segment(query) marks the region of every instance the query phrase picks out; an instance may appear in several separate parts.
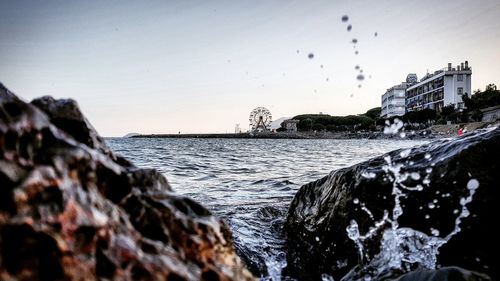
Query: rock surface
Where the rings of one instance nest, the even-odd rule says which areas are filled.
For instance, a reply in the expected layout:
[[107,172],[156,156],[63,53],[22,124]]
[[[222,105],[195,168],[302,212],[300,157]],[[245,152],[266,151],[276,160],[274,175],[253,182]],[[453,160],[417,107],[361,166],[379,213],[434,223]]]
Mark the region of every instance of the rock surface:
[[408,273],[401,276],[393,281],[486,281],[491,280],[489,277],[483,274],[480,274],[466,270],[456,267],[446,267],[436,270],[420,270]]
[[[500,128],[493,128],[478,131],[453,139],[444,139],[407,150],[398,150],[350,167],[331,172],[328,176],[301,187],[291,204],[285,226],[288,237],[288,264],[287,273],[305,280],[319,280],[322,273],[330,274],[336,281],[357,265],[370,267],[375,270],[385,267],[390,271],[400,267],[400,274],[411,270],[453,265],[488,274],[495,280],[500,279],[500,268],[497,257],[500,245],[494,222],[499,211],[500,163]],[[400,251],[391,252],[382,250],[397,242]],[[432,250],[438,252],[437,265],[432,259]],[[396,207],[396,193],[400,201],[402,215]],[[416,251],[403,257],[403,252],[410,252],[419,247],[421,252]],[[400,264],[390,265],[399,258]],[[347,231],[348,226],[351,231],[349,239]],[[359,255],[359,245],[363,248]]]
[[55,100],[49,97],[38,98],[30,104],[24,102],[0,84],[0,280],[94,280],[98,279],[121,280],[254,280],[235,253],[230,231],[224,223],[213,216],[206,209],[190,199],[175,194],[164,177],[155,170],[139,169],[125,159],[113,154],[79,110],[77,104],[71,100]]

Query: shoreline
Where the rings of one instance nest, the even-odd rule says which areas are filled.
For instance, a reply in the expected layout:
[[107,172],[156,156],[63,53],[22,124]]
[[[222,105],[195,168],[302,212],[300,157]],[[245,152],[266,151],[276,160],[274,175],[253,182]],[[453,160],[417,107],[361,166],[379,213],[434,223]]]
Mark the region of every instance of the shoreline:
[[406,133],[405,137],[402,137],[398,134],[385,134],[381,131],[338,132],[258,132],[252,133],[248,132],[242,133],[201,133],[179,134],[139,134],[126,137],[127,138],[204,138],[208,139],[213,138],[244,139],[383,139],[406,140],[428,140],[453,137],[458,137],[457,133],[459,126],[463,126],[469,128],[469,132],[490,126],[499,126],[500,122],[472,122],[467,123],[444,125],[433,125],[424,129],[412,131],[400,131]]
[[242,139],[395,139],[404,140],[427,139],[434,139],[442,137],[450,137],[448,136],[441,136],[425,132],[416,132],[413,134],[407,133],[406,137],[402,138],[397,134],[395,135],[389,135],[382,132],[341,132],[337,133],[327,132],[310,132],[306,133],[302,132],[292,133],[278,132],[274,133],[270,132],[260,133],[215,133],[193,134],[142,134],[129,137],[132,138],[204,138],[208,139],[215,138]]

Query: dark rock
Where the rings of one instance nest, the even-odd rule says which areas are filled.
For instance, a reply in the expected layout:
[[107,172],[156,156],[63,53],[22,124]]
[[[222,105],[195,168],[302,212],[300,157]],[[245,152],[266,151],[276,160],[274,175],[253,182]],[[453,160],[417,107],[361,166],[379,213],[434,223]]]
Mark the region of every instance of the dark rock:
[[456,267],[446,267],[436,270],[420,270],[413,272],[408,273],[401,276],[394,281],[486,281],[491,280],[488,276]]
[[[498,209],[500,173],[500,128],[477,131],[454,139],[443,139],[409,150],[398,150],[350,167],[331,172],[328,176],[301,187],[291,204],[285,226],[288,236],[288,264],[287,273],[305,280],[319,279],[322,272],[331,275],[337,280],[358,264],[378,268],[388,265],[393,256],[381,251],[383,234],[407,232],[406,242],[389,238],[385,243],[398,242],[402,250],[407,251],[444,240],[450,240],[442,246],[430,246],[425,249],[438,251],[437,266],[453,265],[488,274],[494,279],[500,279],[500,268],[497,257],[500,245],[494,222]],[[371,236],[362,241],[363,251],[361,257],[355,242],[348,237],[346,230],[352,220],[356,221],[361,235],[365,235],[376,222],[381,222]],[[406,261],[403,257],[402,272],[429,267],[420,260]],[[399,192],[403,212],[395,224],[390,222],[394,218],[395,194]],[[463,217],[457,230],[456,221],[459,216]],[[473,198],[472,202],[466,203],[469,196]],[[423,258],[429,262],[431,255]],[[388,232],[396,228],[400,232]],[[464,209],[461,202],[466,204]]]
[[49,97],[34,100],[31,104],[25,103],[0,84],[0,280],[93,280],[100,279],[123,280],[254,280],[251,275],[236,255],[228,227],[202,206],[187,198],[175,194],[164,177],[155,170],[139,169],[122,157],[115,156],[89,123],[72,100],[55,100]]

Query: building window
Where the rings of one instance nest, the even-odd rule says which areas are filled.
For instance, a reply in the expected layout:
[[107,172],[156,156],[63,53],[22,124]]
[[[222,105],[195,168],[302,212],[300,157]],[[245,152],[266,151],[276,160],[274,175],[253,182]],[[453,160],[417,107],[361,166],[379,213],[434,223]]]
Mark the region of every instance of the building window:
[[457,74],[457,81],[463,81],[463,74]]
[[462,87],[458,87],[457,90],[458,95],[462,95],[463,93],[463,88]]

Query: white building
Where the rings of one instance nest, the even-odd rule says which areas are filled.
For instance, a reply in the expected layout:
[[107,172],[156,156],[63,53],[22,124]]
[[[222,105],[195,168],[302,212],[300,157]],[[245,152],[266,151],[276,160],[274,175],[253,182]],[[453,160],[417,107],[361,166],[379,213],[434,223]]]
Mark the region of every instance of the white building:
[[299,120],[289,119],[288,120],[284,120],[281,125],[281,127],[285,129],[286,132],[297,132],[297,125],[299,122]]
[[404,115],[406,111],[405,94],[408,87],[414,84],[418,81],[416,74],[409,74],[405,82],[387,89],[386,93],[382,95],[381,117],[387,118],[395,116],[400,116]]
[[462,97],[465,94],[471,95],[471,69],[468,65],[467,61],[462,63],[453,69],[450,62],[446,68],[436,71],[432,74],[428,74],[421,79],[421,81],[411,86],[406,89],[406,111],[415,111],[428,108],[440,111],[442,107],[452,104],[457,108],[460,109],[464,108]]

